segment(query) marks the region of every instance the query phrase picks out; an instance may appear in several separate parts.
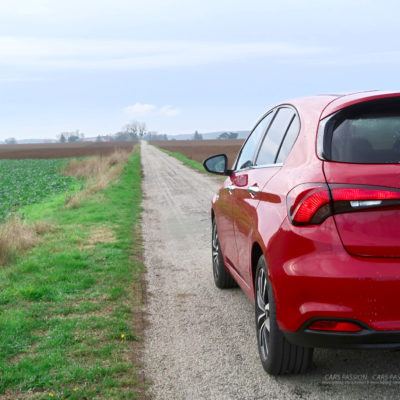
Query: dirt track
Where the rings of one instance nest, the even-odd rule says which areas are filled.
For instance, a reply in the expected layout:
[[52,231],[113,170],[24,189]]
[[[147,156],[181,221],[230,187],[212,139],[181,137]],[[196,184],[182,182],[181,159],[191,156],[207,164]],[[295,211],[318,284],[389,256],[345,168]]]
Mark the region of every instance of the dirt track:
[[243,139],[231,139],[227,140],[183,140],[153,141],[150,143],[173,152],[181,153],[190,159],[201,162],[209,156],[219,153],[225,153],[228,157],[228,162],[230,167],[232,166],[241,147],[244,141]]
[[143,227],[148,287],[148,303],[147,307],[149,326],[145,334],[145,349],[144,354],[146,378],[153,382],[149,390],[154,399],[308,399],[389,399],[400,398],[400,353],[391,352],[328,350],[317,349],[314,354],[314,368],[304,376],[285,376],[276,378],[266,375],[258,359],[253,317],[253,306],[240,289],[221,291],[214,287],[211,269],[209,205],[212,194],[218,187],[220,181],[191,170],[175,159],[142,142],[142,160],[144,175],[144,206]]

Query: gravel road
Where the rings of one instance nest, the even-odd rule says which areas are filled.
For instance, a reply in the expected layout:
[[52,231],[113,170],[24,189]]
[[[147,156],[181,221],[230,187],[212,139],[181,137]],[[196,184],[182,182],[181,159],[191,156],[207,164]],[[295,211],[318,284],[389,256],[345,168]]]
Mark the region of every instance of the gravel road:
[[347,399],[391,399],[400,398],[400,352],[315,350],[313,370],[302,376],[269,377],[264,371],[258,358],[253,317],[253,306],[240,289],[220,290],[214,286],[211,266],[210,239],[211,233],[209,216],[210,202],[213,193],[220,184],[220,180],[194,171],[152,146],[142,142],[142,155],[144,200],[143,231],[145,247],[145,262],[147,269],[148,298],[147,309],[149,323],[145,333],[144,348],[145,376],[152,384],[149,390],[154,399],[170,400],[191,399]]

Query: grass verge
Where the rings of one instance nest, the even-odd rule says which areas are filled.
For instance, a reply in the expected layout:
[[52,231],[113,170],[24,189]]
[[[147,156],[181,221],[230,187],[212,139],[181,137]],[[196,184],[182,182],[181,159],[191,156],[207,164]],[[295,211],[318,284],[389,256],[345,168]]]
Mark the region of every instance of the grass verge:
[[19,254],[35,246],[42,235],[51,231],[52,227],[45,222],[37,221],[32,224],[27,224],[26,221],[22,220],[20,216],[14,214],[7,218],[4,223],[0,224],[0,267],[11,263],[17,256]]
[[68,166],[62,171],[65,175],[77,178],[82,178],[86,179],[85,188],[77,193],[67,197],[66,202],[67,208],[76,208],[80,206],[82,199],[108,187],[112,182],[116,182],[121,174],[125,163],[129,161],[130,155],[131,152],[123,149],[118,149],[108,156],[90,157],[79,160],[80,159],[72,159]]
[[27,207],[23,212],[29,224],[45,220],[53,229],[43,233],[43,240],[21,258],[17,256],[13,263],[0,269],[0,398],[26,399],[95,399],[135,399],[144,391],[144,382],[137,373],[137,359],[143,322],[138,311],[141,301],[141,278],[144,268],[141,261],[140,220],[142,192],[141,186],[140,154],[138,146],[134,151],[119,180],[113,183],[106,189],[82,198],[78,208],[68,209],[65,205],[67,194],[56,196],[44,203]]

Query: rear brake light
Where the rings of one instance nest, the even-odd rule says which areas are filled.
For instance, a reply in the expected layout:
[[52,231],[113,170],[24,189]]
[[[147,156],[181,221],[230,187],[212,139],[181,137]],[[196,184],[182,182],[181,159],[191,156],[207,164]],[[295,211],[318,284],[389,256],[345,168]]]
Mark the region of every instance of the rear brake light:
[[304,225],[321,224],[329,215],[358,211],[378,207],[400,205],[400,190],[392,188],[355,185],[314,183],[316,184],[303,184],[296,187],[290,191],[287,197],[287,204],[289,219],[295,225]]
[[329,189],[327,184],[304,184],[296,187],[290,191],[287,197],[287,205],[289,218],[293,224],[298,225],[319,224],[325,220],[330,215],[332,215],[331,205]]
[[328,331],[341,332],[358,332],[362,330],[361,327],[354,323],[350,322],[339,321],[325,320],[319,320],[321,321],[316,321],[311,324],[308,328],[308,329],[313,330]]
[[331,184],[333,185],[329,185],[333,202],[333,213],[336,214],[351,212],[380,207],[397,205],[400,204],[400,191],[394,188],[378,187],[343,185]]
[[342,185],[330,185],[331,190],[333,199],[335,201],[348,200],[346,201],[357,200],[363,201],[368,200],[376,201],[374,200],[385,200],[400,199],[400,192],[394,189],[390,188],[366,188],[350,186]]

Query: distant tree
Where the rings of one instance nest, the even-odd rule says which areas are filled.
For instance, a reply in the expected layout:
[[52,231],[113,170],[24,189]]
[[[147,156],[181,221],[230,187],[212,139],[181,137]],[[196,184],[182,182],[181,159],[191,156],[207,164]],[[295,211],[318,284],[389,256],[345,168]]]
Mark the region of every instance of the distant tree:
[[238,133],[234,132],[224,132],[220,134],[217,139],[237,139],[238,135]]
[[64,143],[68,141],[68,139],[71,134],[71,132],[62,132],[61,134],[57,136],[60,142]]
[[126,140],[138,140],[139,137],[143,137],[146,133],[146,124],[135,120],[130,123],[126,125],[125,126],[123,130],[128,135],[128,139]]
[[146,131],[146,124],[144,123],[138,123],[138,133],[140,137],[143,137],[145,135]]
[[72,143],[73,142],[78,142],[80,139],[80,137],[76,135],[72,135],[68,137],[68,142]]
[[141,139],[146,140],[168,140],[168,138],[166,134],[159,134],[155,131],[149,132],[148,130],[145,135],[141,137]]
[[202,134],[199,134],[197,130],[196,130],[193,136],[193,140],[202,140],[203,138]]
[[61,143],[69,142],[75,142],[80,141],[84,139],[84,134],[79,131],[80,130],[76,130],[74,131],[66,132],[62,132],[58,137]]
[[126,133],[128,138],[130,138],[133,140],[137,140],[138,138],[138,127],[135,122],[128,124],[125,126],[125,130],[124,133]]
[[17,140],[13,137],[5,139],[5,143],[8,144],[16,144],[17,142]]
[[96,139],[96,142],[102,142],[102,138],[99,134]]

